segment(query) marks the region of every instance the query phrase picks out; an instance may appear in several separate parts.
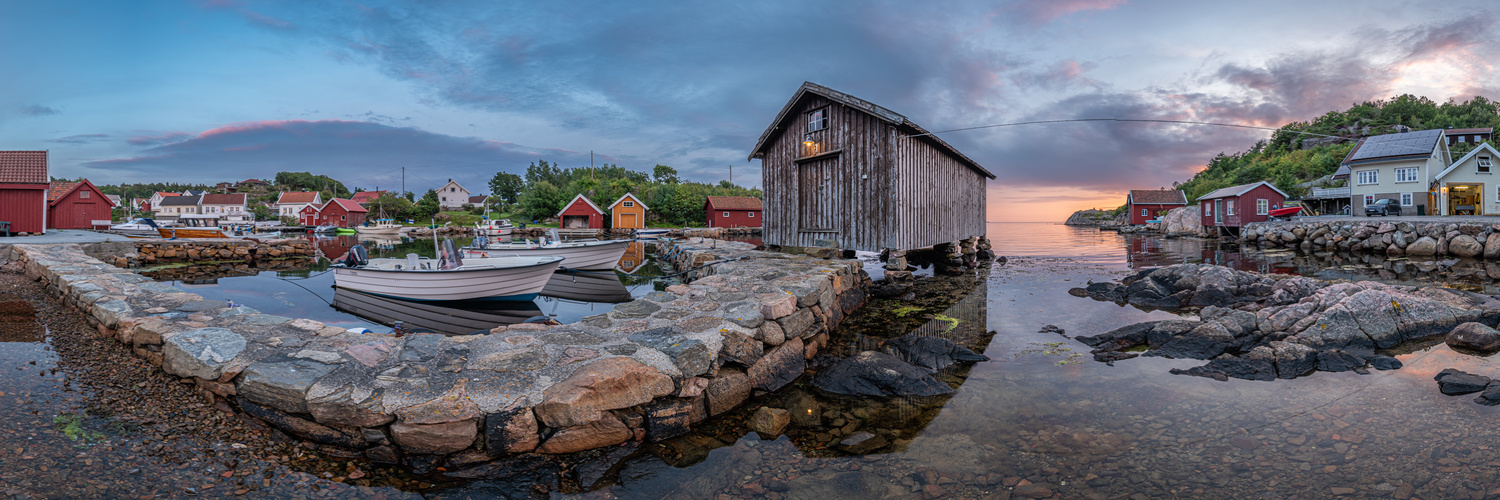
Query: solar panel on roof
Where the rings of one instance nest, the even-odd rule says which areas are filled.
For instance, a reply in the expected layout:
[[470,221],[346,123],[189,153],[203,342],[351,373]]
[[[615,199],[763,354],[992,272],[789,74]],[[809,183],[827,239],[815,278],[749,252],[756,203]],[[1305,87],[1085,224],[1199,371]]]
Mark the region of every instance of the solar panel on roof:
[[1347,161],[1353,161],[1400,156],[1430,154],[1438,139],[1444,132],[1440,129],[1393,134],[1369,137]]

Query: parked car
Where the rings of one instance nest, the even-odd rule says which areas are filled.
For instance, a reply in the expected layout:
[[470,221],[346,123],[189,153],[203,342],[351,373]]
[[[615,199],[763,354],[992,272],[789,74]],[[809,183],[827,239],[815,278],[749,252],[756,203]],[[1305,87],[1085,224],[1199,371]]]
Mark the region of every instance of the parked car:
[[1394,215],[1398,216],[1401,215],[1401,207],[1399,201],[1395,199],[1385,198],[1387,199],[1379,199],[1365,207],[1365,216],[1372,216],[1379,215],[1386,216]]

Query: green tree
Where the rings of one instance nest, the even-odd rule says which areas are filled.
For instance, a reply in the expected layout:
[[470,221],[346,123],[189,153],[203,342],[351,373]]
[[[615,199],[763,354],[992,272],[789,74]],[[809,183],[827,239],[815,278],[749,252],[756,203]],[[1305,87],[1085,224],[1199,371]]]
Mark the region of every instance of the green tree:
[[249,208],[255,220],[260,221],[274,220],[277,216],[275,209],[268,205],[260,203],[252,203]]
[[497,197],[508,203],[516,203],[520,193],[524,186],[524,182],[521,176],[515,174],[503,172],[498,172],[489,182],[490,193],[492,197]]
[[528,189],[521,194],[519,202],[520,208],[520,213],[529,219],[538,221],[552,217],[563,208],[562,204],[567,203],[562,191],[550,182],[541,181],[534,184],[528,184]]
[[680,182],[677,171],[671,167],[659,164],[654,167],[653,174],[653,181],[660,184],[676,184]]
[[441,211],[438,196],[435,190],[429,189],[414,206],[411,211],[409,218],[415,219],[419,221],[432,218]]

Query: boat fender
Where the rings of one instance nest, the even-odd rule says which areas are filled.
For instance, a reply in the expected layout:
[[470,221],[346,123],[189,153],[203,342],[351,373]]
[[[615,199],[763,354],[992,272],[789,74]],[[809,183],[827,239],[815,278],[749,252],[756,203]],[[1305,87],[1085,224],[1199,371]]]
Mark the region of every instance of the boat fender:
[[359,327],[355,328],[349,328],[346,330],[350,333],[361,334],[367,334],[372,332],[368,328]]

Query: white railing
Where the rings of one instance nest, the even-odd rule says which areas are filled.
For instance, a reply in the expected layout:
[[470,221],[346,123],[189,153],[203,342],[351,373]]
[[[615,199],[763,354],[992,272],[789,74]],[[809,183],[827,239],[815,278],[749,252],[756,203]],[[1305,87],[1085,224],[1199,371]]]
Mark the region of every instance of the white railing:
[[1339,187],[1337,188],[1312,188],[1310,194],[1311,197],[1319,198],[1334,197],[1349,197],[1351,193],[1350,187]]

